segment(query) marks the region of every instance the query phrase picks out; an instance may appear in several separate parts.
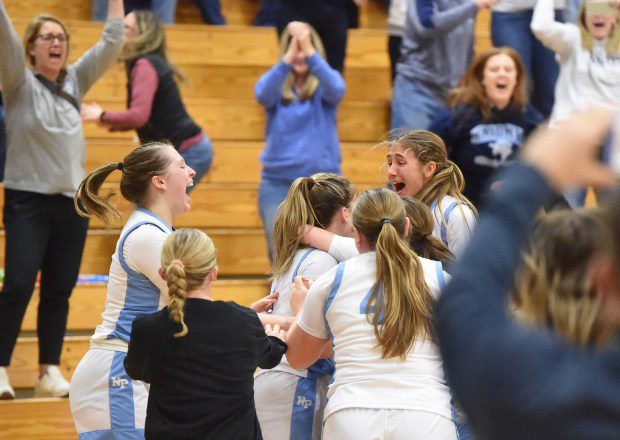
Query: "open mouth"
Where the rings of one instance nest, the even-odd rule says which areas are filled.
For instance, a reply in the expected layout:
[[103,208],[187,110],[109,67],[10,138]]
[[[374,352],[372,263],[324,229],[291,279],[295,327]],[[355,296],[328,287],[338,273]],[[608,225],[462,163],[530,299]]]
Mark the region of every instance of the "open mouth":
[[55,59],[60,60],[62,56],[61,53],[57,52],[53,52],[49,54],[49,56],[51,59]]
[[400,195],[401,192],[404,191],[405,187],[405,184],[401,182],[392,182],[392,184],[396,193]]

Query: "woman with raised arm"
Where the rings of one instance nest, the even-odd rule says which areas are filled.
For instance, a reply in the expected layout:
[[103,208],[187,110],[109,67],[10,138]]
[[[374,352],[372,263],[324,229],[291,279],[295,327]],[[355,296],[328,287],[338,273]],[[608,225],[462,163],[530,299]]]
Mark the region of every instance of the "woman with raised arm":
[[[553,0],[538,0],[534,10],[531,26],[533,32],[541,42],[555,52],[560,65],[560,71],[555,89],[555,101],[550,120],[552,124],[570,117],[574,112],[586,109],[591,106],[602,106],[620,109],[620,31],[617,20],[620,15],[620,2],[616,0],[607,1],[584,1],[581,7],[577,23],[563,23],[555,21],[553,9]],[[584,206],[586,193],[585,189],[570,189],[564,194],[572,208]]]
[[271,368],[277,365],[285,351],[284,332],[277,326],[265,330],[255,311],[231,302],[215,301],[211,293],[211,288],[217,277],[218,270],[214,245],[207,235],[196,229],[179,229],[165,240],[162,247],[160,274],[167,284],[169,296],[166,307],[157,313],[142,315],[133,322],[128,350],[124,365],[130,377],[150,384],[145,433],[147,439],[216,439],[255,440],[261,439],[261,430],[254,405],[253,376],[257,367]]
[[321,40],[313,29],[306,23],[291,22],[281,36],[280,45],[281,61],[260,78],[255,87],[255,97],[267,113],[267,121],[265,133],[266,145],[260,156],[263,167],[259,189],[259,208],[271,258],[273,254],[273,228],[277,208],[287,195],[290,186],[295,179],[319,172],[341,173],[341,157],[336,116],[339,104],[345,92],[345,84],[341,75],[327,64]]
[[68,65],[69,35],[63,22],[50,14],[40,14],[27,25],[22,45],[8,16],[4,1],[0,0],[0,86],[3,96],[8,143],[4,182],[5,278],[0,297],[0,398],[14,398],[14,393],[6,374],[24,315],[40,271],[40,297],[38,309],[39,377],[35,390],[36,397],[66,396],[70,385],[62,376],[58,368],[65,332],[70,296],[77,280],[83,250],[89,222],[76,214],[72,198],[85,173],[86,142],[80,118],[80,106],[85,94],[117,58],[123,43],[123,0],[110,0],[108,10],[108,20],[104,26],[102,38],[73,64]]
[[[441,268],[441,263],[418,258],[405,241],[410,226],[401,198],[388,188],[365,191],[356,202],[353,212],[353,224],[355,228],[355,243],[361,255],[340,264],[317,279],[309,289],[302,308],[287,335],[287,358],[292,367],[301,368],[313,364],[331,339],[334,348],[335,374],[328,392],[328,402],[325,410],[323,438],[327,440],[362,438],[421,439],[457,439],[450,401],[450,393],[444,378],[441,358],[434,341],[431,319],[433,304],[447,276]],[[291,303],[292,309],[299,310],[299,291],[294,291]]]

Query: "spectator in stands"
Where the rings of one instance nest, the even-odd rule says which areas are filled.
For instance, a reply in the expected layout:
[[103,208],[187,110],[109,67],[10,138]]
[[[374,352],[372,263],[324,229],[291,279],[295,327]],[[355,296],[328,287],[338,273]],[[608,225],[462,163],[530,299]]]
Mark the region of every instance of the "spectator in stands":
[[486,191],[493,181],[495,171],[504,167],[514,161],[525,139],[542,121],[542,115],[532,106],[528,104],[526,92],[526,73],[517,51],[507,47],[488,49],[477,55],[456,89],[451,92],[448,99],[448,108],[439,112],[429,129],[443,138],[449,155],[462,171],[465,179],[464,195],[479,209],[482,205]]
[[421,129],[427,129],[435,114],[440,110],[449,91],[457,85],[459,80],[470,64],[473,54],[474,20],[479,9],[495,5],[500,0],[409,0],[405,30],[401,46],[400,58],[396,70],[392,101],[392,128]]
[[[76,214],[72,198],[83,176],[86,144],[79,113],[80,103],[88,90],[117,58],[123,43],[123,0],[112,0],[109,5],[108,18],[101,40],[72,65],[67,66],[69,46],[67,29],[58,18],[43,13],[33,19],[26,28],[23,48],[6,11],[4,2],[0,0],[0,84],[4,98],[8,144],[4,185],[5,277],[0,299],[0,395],[15,396],[6,376],[5,367],[9,365],[19,330],[39,272],[41,270],[40,297],[38,308],[38,329],[40,376],[35,392],[36,396],[66,396],[70,387],[58,368],[65,330],[70,296],[77,279],[89,222]],[[31,63],[33,70],[26,67],[25,59]]]
[[[542,44],[534,35],[530,29],[530,25],[536,0],[503,0],[493,8],[491,27],[492,44],[497,47],[508,46],[516,50],[520,56],[525,68],[531,92],[530,101],[546,118],[550,116],[554,100],[554,90],[559,71],[559,67],[553,52]],[[565,0],[554,0],[555,16],[555,21],[562,22],[565,5]]]
[[[525,439],[611,439],[620,438],[620,406],[617,399],[620,391],[619,349],[583,350],[568,344],[549,331],[520,327],[507,313],[507,301],[524,242],[531,228],[533,219],[554,188],[561,191],[576,185],[611,186],[616,180],[613,172],[600,164],[596,158],[600,143],[609,126],[610,112],[589,110],[578,118],[560,123],[558,128],[546,130],[532,137],[524,149],[524,163],[509,168],[498,191],[494,194],[480,220],[469,247],[456,267],[453,277],[435,306],[435,326],[446,370],[452,386],[479,438]],[[620,263],[620,196],[617,192],[603,214],[611,229],[610,251],[603,250],[588,261],[586,274],[597,290],[597,296],[602,302],[601,317],[616,327],[620,322],[620,279],[617,268]]]
[[597,288],[588,277],[588,273],[592,259],[605,248],[610,239],[607,226],[598,212],[582,210],[575,211],[561,210],[550,214],[540,219],[529,241],[516,277],[516,284],[513,297],[517,318],[523,323],[548,329],[567,341],[590,348],[609,345],[614,328],[601,317],[601,299]]
[[287,195],[290,185],[296,178],[320,172],[340,173],[341,157],[336,118],[337,109],[345,91],[345,84],[341,75],[327,64],[323,57],[324,51],[320,38],[307,23],[291,22],[282,34],[280,47],[281,61],[260,78],[255,87],[255,96],[267,113],[266,145],[260,156],[263,167],[259,193],[259,208],[271,256],[274,219],[277,208]]
[[[620,108],[620,64],[617,60],[620,56],[620,28],[618,24],[618,17],[620,9],[620,2],[616,1],[615,6],[619,11],[614,11],[612,7],[607,13],[601,14],[590,8],[591,2],[587,1],[583,3],[577,23],[560,23],[554,19],[553,0],[538,0],[535,8],[531,25],[532,30],[542,43],[554,51],[559,59],[560,71],[555,90],[555,101],[551,117],[551,124],[568,117],[576,110],[581,110],[593,105],[601,105]],[[572,207],[582,206],[585,201],[585,189],[572,189],[565,195]],[[597,3],[602,6],[606,4]]]
[[[175,19],[177,0],[124,0],[126,14],[137,9],[148,9],[153,11],[162,23],[167,24],[173,24]],[[222,25],[226,24],[225,20],[221,13],[220,0],[194,0],[194,4],[198,7],[204,23],[214,25]],[[103,21],[105,18],[105,11],[107,7],[108,0],[93,0],[92,7],[92,16],[94,21]]]
[[280,35],[290,22],[297,21],[307,22],[314,28],[320,37],[325,49],[325,57],[332,68],[342,73],[344,68],[347,40],[347,30],[351,27],[357,27],[357,7],[366,4],[366,0],[322,0],[318,2],[314,0],[274,0],[276,4],[276,26]]
[[169,140],[179,152],[188,166],[195,170],[194,184],[197,184],[210,168],[213,156],[213,147],[208,137],[198,125],[191,119],[184,106],[175,78],[183,78],[173,65],[169,63],[166,52],[165,30],[155,14],[149,11],[139,10],[129,13],[125,18],[125,36],[126,40],[121,57],[125,62],[128,74],[129,106],[128,110],[121,112],[106,112],[96,103],[83,105],[82,112],[83,120],[97,122],[107,127],[112,131],[136,130],[142,143],[165,140]]
[[390,58],[390,62],[392,82],[393,82],[396,74],[396,65],[400,56],[400,48],[404,32],[407,15],[407,8],[408,0],[391,0],[389,5],[388,16],[388,53]]
[[254,404],[253,393],[254,374],[257,368],[271,368],[277,365],[285,352],[284,333],[277,325],[272,329],[268,325],[265,330],[255,311],[232,302],[214,301],[211,292],[218,270],[214,245],[207,235],[196,229],[181,229],[172,233],[163,243],[159,273],[168,286],[167,307],[156,313],[142,315],[134,320],[124,365],[130,377],[150,383],[145,432],[145,438],[178,439],[263,439]]

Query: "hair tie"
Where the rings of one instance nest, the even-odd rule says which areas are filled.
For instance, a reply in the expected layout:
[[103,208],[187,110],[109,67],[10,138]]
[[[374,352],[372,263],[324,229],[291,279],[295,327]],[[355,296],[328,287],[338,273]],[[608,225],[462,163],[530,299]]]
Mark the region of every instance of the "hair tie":
[[124,167],[123,162],[118,162],[117,166],[117,170],[118,170],[122,171]]
[[387,217],[383,218],[382,217],[381,225],[388,223],[391,223],[391,218]]
[[175,265],[179,266],[180,268],[185,269],[185,265],[183,263],[180,259],[174,259],[170,262],[170,266]]
[[307,189],[310,191],[315,184],[315,183],[314,179],[311,177],[307,177],[306,179]]

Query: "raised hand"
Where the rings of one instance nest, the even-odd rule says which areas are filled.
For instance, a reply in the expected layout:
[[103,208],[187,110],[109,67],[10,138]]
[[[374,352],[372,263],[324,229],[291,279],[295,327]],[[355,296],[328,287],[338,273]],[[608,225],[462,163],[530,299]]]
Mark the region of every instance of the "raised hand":
[[598,160],[597,156],[604,137],[609,130],[613,114],[611,110],[595,109],[589,109],[568,120],[558,123],[556,127],[543,129],[535,133],[523,147],[523,160],[539,170],[557,190],[562,191],[577,186],[587,186],[604,187],[612,185],[615,180],[613,172]]
[[279,291],[274,293],[266,296],[255,302],[253,302],[249,307],[259,313],[267,313],[271,311],[274,303],[275,303],[279,296]]

